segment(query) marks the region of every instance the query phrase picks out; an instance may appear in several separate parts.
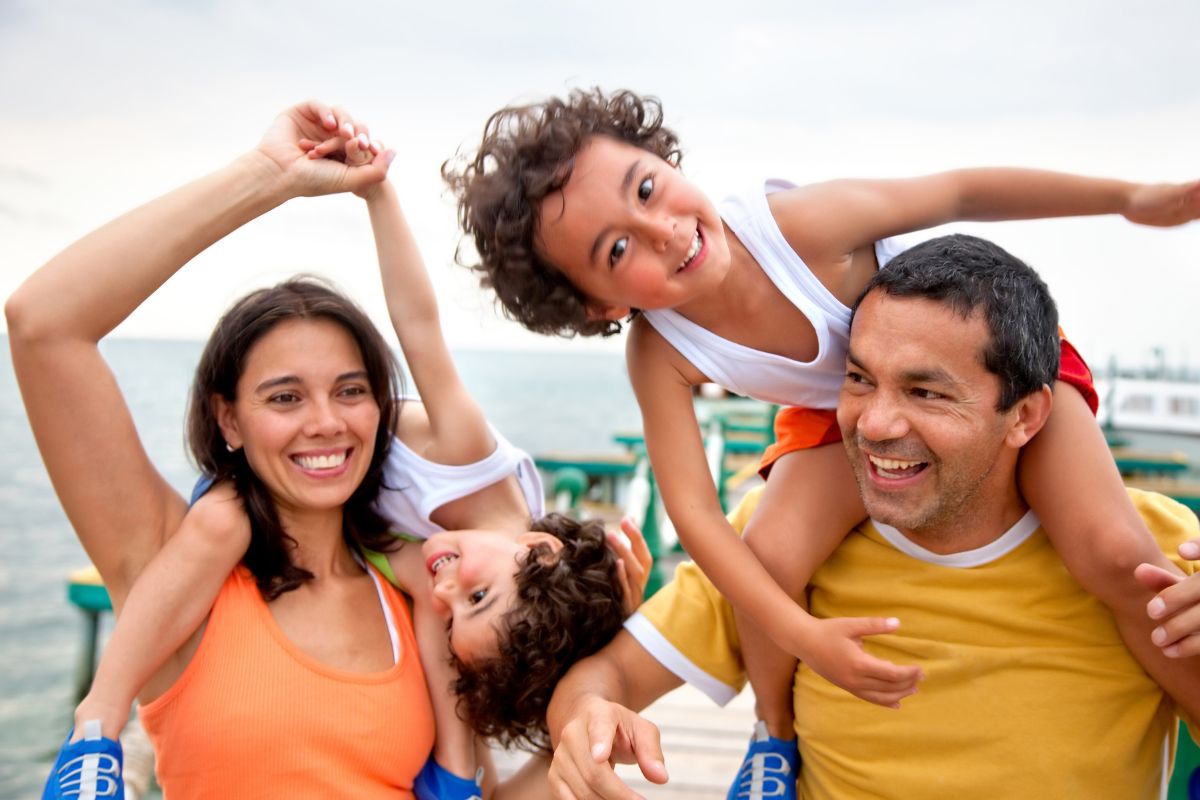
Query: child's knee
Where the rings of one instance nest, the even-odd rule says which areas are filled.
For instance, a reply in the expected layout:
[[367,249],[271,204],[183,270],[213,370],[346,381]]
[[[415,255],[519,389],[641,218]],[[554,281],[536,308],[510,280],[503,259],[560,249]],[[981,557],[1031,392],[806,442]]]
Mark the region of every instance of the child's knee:
[[198,500],[188,512],[180,531],[194,545],[220,550],[239,548],[243,550],[248,546],[250,538],[250,523],[243,504],[231,487],[219,484]]

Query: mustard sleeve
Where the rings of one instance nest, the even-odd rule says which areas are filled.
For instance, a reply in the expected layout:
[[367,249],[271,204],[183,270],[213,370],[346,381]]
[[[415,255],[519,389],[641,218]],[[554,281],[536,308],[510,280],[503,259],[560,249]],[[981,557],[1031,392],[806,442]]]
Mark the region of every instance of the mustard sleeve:
[[[626,628],[648,652],[679,678],[701,690],[721,706],[737,695],[745,683],[739,640],[731,606],[693,562],[686,562],[677,566],[673,580],[647,600],[625,624]],[[749,519],[763,489],[759,487],[749,492],[730,514],[729,521],[741,533]]]

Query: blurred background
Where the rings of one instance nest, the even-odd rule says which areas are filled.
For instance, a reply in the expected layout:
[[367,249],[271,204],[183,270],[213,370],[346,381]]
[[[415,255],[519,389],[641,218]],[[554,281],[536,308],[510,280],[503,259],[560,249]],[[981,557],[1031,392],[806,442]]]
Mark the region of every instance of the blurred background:
[[[896,177],[972,165],[1032,166],[1147,181],[1200,179],[1200,89],[1194,55],[1200,3],[1149,1],[1134,6],[1113,0],[1014,0],[1001,4],[958,0],[717,2],[495,2],[315,4],[295,1],[170,0],[0,0],[0,297],[68,243],[117,214],[222,164],[253,146],[276,112],[311,96],[343,105],[400,154],[391,170],[436,284],[446,332],[473,391],[508,438],[532,451],[610,448],[612,431],[640,424],[624,375],[620,340],[570,341],[534,337],[500,316],[471,273],[453,263],[460,236],[438,172],[443,161],[473,148],[489,114],[502,106],[593,85],[658,95],[684,146],[684,172],[716,199],[771,175],[806,183],[841,177]],[[184,396],[199,347],[221,310],[245,291],[302,270],[329,276],[346,289],[387,329],[367,217],[357,198],[339,197],[290,203],[201,255],[122,325],[107,348],[153,457],[181,490],[195,477],[181,447]],[[0,797],[35,797],[68,724],[81,621],[65,599],[65,574],[87,562],[51,490],[23,416],[5,346],[0,366]],[[1041,271],[1059,301],[1064,327],[1093,365],[1169,371],[1194,380],[1200,371],[1195,302],[1200,292],[1200,224],[1159,231],[1108,218],[955,226],[994,239]],[[1195,449],[1195,436],[1152,443]]]

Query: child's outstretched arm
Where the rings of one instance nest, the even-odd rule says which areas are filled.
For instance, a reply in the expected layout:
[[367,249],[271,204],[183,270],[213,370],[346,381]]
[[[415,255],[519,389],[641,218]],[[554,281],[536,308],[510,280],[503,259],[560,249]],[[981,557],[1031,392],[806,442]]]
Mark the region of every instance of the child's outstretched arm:
[[[899,624],[893,619],[880,617],[819,620],[812,617],[782,589],[725,518],[708,470],[692,402],[690,386],[704,378],[640,318],[632,327],[627,349],[630,378],[642,412],[647,450],[664,503],[685,548],[719,590],[770,639],[787,652],[807,662],[822,675],[861,698],[891,707],[912,692],[922,673],[917,666],[899,666],[870,655],[861,645],[864,636],[892,632]],[[828,554],[837,542],[816,541],[827,532],[795,531],[790,540],[797,546]],[[827,501],[837,495],[830,493],[821,498]]]
[[988,221],[1119,214],[1136,223],[1157,226],[1174,226],[1200,218],[1200,181],[1182,184],[1145,184],[1038,170],[1010,168],[978,168],[949,171],[920,177],[888,180],[839,180],[803,187],[781,199],[785,207],[773,210],[786,237],[803,259],[835,258],[889,236],[961,220]]
[[91,687],[75,712],[77,735],[82,733],[84,721],[100,720],[104,737],[116,740],[127,720],[134,697],[145,688],[147,695],[157,696],[171,684],[169,679],[160,687],[155,685],[154,674],[201,627],[224,581],[245,553],[250,541],[249,521],[233,486],[227,483],[215,486],[189,510],[179,529],[141,573],[128,594],[111,637],[105,649]]
[[382,283],[390,317],[410,372],[423,401],[433,434],[433,451],[427,455],[437,462],[448,464],[470,463],[490,455],[496,445],[481,408],[467,390],[456,368],[442,333],[435,294],[416,243],[405,219],[394,187],[390,181],[371,187],[365,192],[379,257]]

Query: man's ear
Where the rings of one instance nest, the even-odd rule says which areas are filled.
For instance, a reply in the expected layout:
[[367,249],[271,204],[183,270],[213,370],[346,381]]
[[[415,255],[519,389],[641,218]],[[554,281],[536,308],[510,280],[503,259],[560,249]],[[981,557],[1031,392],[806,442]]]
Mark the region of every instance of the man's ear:
[[1008,444],[1018,449],[1028,443],[1044,426],[1052,410],[1053,400],[1052,392],[1049,386],[1043,385],[1041,389],[1028,395],[1020,400],[1012,410],[1012,420],[1006,438]]
[[227,446],[233,450],[237,450],[243,446],[243,442],[239,430],[232,404],[220,395],[214,394],[210,401],[212,410]]
[[549,533],[538,531],[528,531],[518,536],[518,542],[531,550],[540,545],[545,545],[549,548],[551,555],[543,560],[543,563],[550,564],[555,562],[564,545],[561,539]]
[[619,321],[629,316],[631,312],[630,307],[621,307],[588,300],[585,307],[588,321]]

